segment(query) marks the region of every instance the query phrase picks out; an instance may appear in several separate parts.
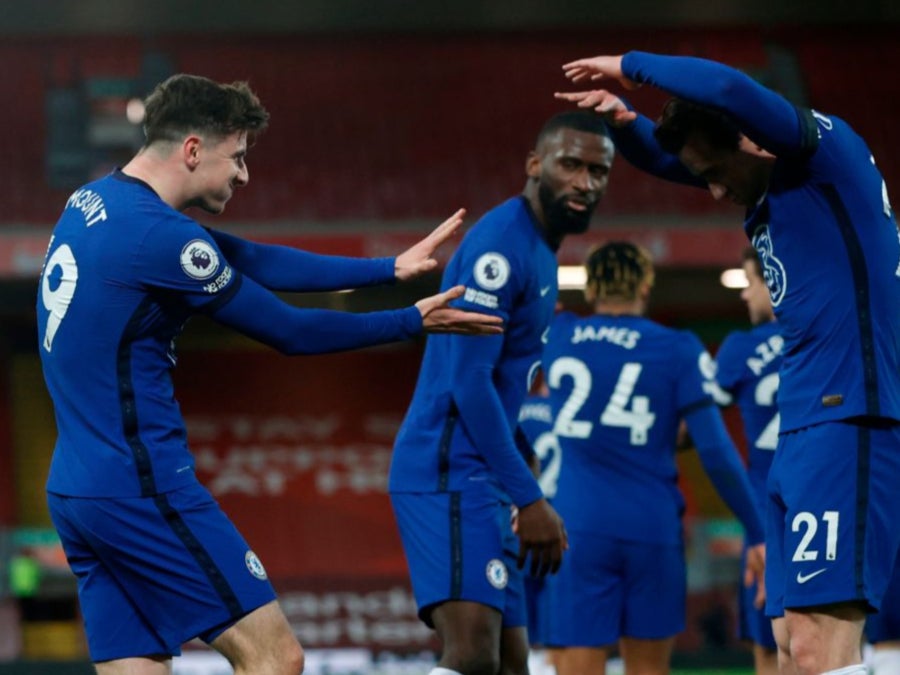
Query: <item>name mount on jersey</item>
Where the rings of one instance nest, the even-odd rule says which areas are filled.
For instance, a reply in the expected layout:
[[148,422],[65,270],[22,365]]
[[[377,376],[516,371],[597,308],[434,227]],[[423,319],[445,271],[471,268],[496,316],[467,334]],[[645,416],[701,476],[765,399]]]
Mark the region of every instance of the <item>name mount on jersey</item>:
[[107,220],[107,212],[102,197],[91,190],[82,188],[74,192],[67,201],[66,208],[74,208],[81,211],[85,219],[85,226],[90,227],[98,222]]

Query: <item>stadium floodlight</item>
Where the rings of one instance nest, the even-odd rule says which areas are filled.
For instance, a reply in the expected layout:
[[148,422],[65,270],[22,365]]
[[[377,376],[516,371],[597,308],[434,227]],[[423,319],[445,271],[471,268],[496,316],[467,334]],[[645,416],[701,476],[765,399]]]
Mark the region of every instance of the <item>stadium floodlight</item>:
[[745,271],[741,268],[731,268],[723,271],[720,276],[720,283],[725,287],[731,289],[742,289],[748,287],[748,282]]
[[582,266],[559,266],[558,271],[558,286],[560,290],[583,290],[585,286],[587,278],[586,269]]

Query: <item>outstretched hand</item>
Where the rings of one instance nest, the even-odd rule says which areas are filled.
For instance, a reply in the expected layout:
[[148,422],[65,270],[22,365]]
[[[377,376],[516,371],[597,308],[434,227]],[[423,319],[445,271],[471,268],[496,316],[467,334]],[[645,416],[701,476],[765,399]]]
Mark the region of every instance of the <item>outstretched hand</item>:
[[554,93],[555,98],[575,103],[581,108],[591,108],[596,112],[602,115],[605,121],[612,127],[622,127],[634,121],[637,117],[637,112],[628,109],[621,99],[608,91],[602,89],[578,92]]
[[600,56],[580,59],[567,63],[562,66],[566,77],[576,83],[588,80],[593,81],[604,79],[614,79],[620,82],[625,89],[632,90],[637,88],[641,85],[625,77],[622,71],[622,55],[616,56]]
[[449,302],[462,296],[465,290],[464,286],[460,285],[451,288],[442,293],[419,300],[415,305],[421,313],[423,318],[423,330],[427,333],[455,333],[467,335],[494,335],[503,333],[502,319],[497,316],[471,312],[450,307]]
[[765,570],[765,561],[766,553],[765,544],[758,544],[747,548],[746,563],[744,573],[744,583],[745,587],[751,587],[755,581],[757,585],[757,591],[754,601],[754,606],[758,609],[762,608],[765,604],[766,594],[764,574]]
[[405,281],[436,268],[439,262],[432,257],[435,251],[458,231],[466,212],[464,208],[459,210],[433,230],[430,234],[395,258],[395,278],[400,281]]

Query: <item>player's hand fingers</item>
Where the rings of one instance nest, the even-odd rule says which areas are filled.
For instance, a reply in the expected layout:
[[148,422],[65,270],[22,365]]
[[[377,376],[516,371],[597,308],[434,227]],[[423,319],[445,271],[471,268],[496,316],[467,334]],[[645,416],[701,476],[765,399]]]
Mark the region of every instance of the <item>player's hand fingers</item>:
[[435,249],[455,234],[461,225],[466,212],[465,208],[460,208],[450,217],[444,221],[427,236],[425,241]]
[[545,552],[542,547],[536,546],[532,549],[531,556],[530,574],[534,577],[543,577],[545,574],[545,567],[544,556]]
[[520,542],[519,550],[517,558],[517,568],[521,570],[524,568],[525,564],[530,548],[528,545],[523,542]]

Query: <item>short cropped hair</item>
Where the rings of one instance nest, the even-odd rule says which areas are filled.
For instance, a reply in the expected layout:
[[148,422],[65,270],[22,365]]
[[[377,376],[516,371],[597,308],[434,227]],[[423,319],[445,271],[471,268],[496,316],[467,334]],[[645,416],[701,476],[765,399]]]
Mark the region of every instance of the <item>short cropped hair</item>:
[[158,85],[146,99],[143,126],[146,147],[158,141],[177,141],[191,132],[218,138],[222,138],[238,131],[246,131],[252,138],[264,130],[268,123],[269,115],[246,81],[237,81],[230,84],[221,84],[204,77],[186,74],[176,74]]
[[705,139],[712,148],[731,151],[738,150],[741,132],[736,123],[725,114],[711,107],[679,99],[673,98],[668,101],[664,107],[660,118],[657,122],[653,134],[662,149],[671,154],[679,154],[690,137],[696,134]]
[[646,249],[631,242],[615,241],[607,243],[592,250],[586,259],[587,285],[596,300],[604,301],[608,300],[631,301],[637,299],[639,287],[645,283],[652,287],[654,280],[654,269],[651,255]]
[[539,132],[534,146],[538,149],[545,140],[561,129],[569,129],[596,134],[600,136],[609,137],[609,132],[601,116],[591,111],[583,110],[572,110],[559,113],[548,119]]

